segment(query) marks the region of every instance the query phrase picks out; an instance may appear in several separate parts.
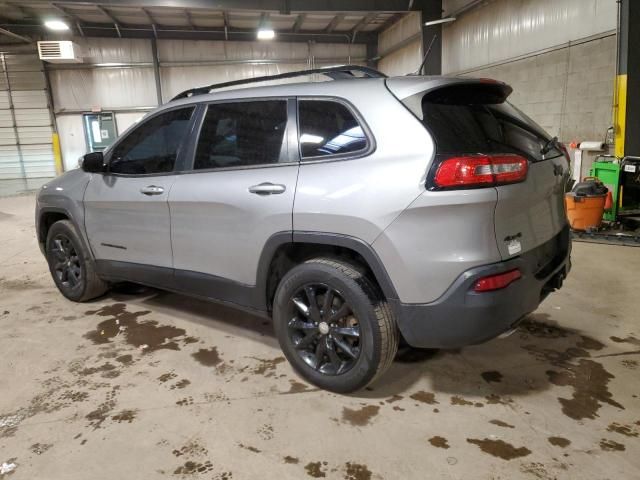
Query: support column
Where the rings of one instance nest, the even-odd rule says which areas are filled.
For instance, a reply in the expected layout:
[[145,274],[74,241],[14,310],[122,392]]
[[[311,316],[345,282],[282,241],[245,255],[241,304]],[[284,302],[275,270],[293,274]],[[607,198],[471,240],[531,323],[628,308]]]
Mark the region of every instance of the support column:
[[442,71],[442,25],[436,25],[429,27],[424,26],[425,22],[442,18],[442,0],[414,0],[412,10],[420,11],[422,15],[422,35],[423,57],[431,45],[431,49],[423,70],[425,75],[440,75]]
[[615,153],[617,157],[632,156],[640,156],[640,3],[636,0],[620,0],[619,7],[618,59],[614,111],[615,145]]

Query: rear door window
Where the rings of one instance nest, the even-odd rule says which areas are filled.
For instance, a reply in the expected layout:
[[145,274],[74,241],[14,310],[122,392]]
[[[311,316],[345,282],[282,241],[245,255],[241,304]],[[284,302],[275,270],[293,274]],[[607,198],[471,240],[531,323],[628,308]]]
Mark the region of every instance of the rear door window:
[[357,153],[366,151],[369,144],[363,128],[350,110],[343,104],[336,101],[326,100],[306,100],[302,99],[298,102],[299,108],[299,140],[302,159]]
[[206,115],[200,132],[193,169],[237,168],[273,164],[281,162],[283,147],[286,138],[285,134],[287,123],[287,100],[265,100],[212,104],[208,106]]
[[[500,103],[491,96],[478,94],[473,96],[466,93],[457,95],[451,91],[446,94],[436,91],[425,94],[422,101],[423,122],[432,134],[439,154],[476,154],[513,153],[522,155],[534,162],[564,155],[557,144],[531,119],[507,102]],[[546,146],[547,152],[543,155]],[[462,86],[459,91],[463,93]]]

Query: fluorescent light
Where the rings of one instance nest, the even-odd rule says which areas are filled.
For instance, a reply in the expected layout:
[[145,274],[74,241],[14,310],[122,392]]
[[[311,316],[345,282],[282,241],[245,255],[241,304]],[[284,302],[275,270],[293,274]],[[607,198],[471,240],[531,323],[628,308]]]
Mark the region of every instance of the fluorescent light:
[[259,28],[257,32],[257,39],[262,40],[270,40],[274,38],[275,36],[275,32],[273,29],[267,28]]
[[69,30],[69,26],[64,22],[60,20],[48,20],[44,22],[45,27],[46,27],[51,30],[58,31],[64,31]]
[[439,20],[428,21],[424,23],[424,26],[431,26],[440,24],[449,23],[454,21],[457,19],[454,17],[446,17],[448,18],[437,19]]

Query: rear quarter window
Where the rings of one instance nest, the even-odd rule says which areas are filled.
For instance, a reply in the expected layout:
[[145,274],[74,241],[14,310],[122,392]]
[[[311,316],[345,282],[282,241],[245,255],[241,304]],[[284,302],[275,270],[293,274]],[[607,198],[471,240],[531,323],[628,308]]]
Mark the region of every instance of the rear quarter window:
[[534,162],[563,155],[562,151],[553,145],[545,155],[541,152],[551,139],[548,134],[532,120],[515,107],[496,95],[488,94],[483,95],[481,90],[476,88],[469,91],[467,86],[461,86],[456,89],[447,89],[446,95],[438,91],[426,94],[422,101],[422,121],[434,138],[438,154],[480,154],[513,153],[522,155]]
[[364,130],[353,113],[342,103],[330,100],[306,100],[302,99],[298,101],[299,121],[299,139],[301,158],[318,158],[348,154],[355,154],[364,152],[368,149],[369,143]]

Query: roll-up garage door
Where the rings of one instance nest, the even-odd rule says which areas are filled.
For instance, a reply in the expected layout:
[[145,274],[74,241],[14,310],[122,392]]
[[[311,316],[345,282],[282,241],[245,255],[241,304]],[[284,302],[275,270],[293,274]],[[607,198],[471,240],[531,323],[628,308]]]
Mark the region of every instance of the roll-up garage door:
[[55,176],[55,167],[52,143],[52,127],[47,98],[45,78],[41,62],[36,55],[0,53],[0,179],[43,178]]

